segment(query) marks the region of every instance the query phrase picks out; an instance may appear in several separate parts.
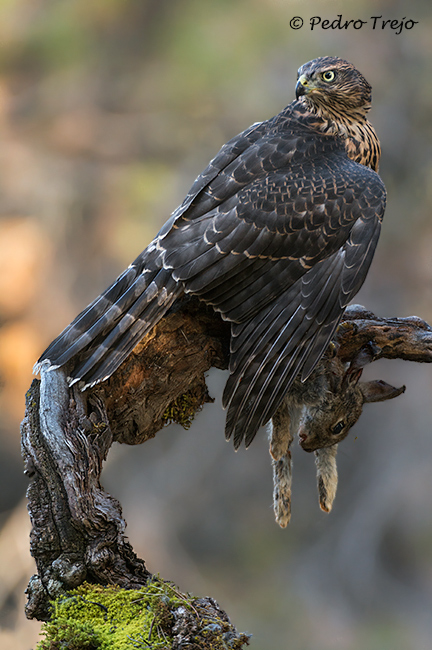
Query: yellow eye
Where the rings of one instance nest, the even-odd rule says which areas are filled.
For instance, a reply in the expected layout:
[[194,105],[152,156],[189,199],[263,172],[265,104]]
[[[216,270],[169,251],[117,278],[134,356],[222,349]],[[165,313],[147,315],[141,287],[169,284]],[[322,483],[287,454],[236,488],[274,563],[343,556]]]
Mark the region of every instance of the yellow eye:
[[334,80],[335,76],[335,72],[330,70],[323,73],[322,77],[326,82],[330,82]]

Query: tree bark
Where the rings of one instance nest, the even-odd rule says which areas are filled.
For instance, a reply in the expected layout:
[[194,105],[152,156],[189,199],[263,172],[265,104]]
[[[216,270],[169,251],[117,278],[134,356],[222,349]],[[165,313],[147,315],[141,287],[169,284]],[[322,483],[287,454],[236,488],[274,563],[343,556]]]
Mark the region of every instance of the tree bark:
[[[76,385],[70,388],[67,381],[67,368],[41,372],[41,380],[34,380],[26,396],[26,413],[22,425],[22,449],[26,473],[31,480],[28,490],[29,511],[32,523],[31,552],[36,562],[38,574],[31,578],[28,588],[27,617],[45,620],[49,617],[49,601],[86,582],[135,588],[145,585],[151,577],[143,560],[137,557],[125,536],[125,523],[119,502],[104,491],[100,484],[101,468],[113,441],[141,445],[174,419],[187,427],[195,412],[210,400],[204,375],[211,367],[228,368],[230,325],[194,298],[178,301],[175,306],[145,338],[107,382],[84,392]],[[367,342],[372,341],[382,349],[382,356],[390,359],[397,358],[420,362],[432,362],[432,327],[417,317],[384,319],[376,316],[357,304],[347,309],[336,337],[337,356],[348,362]],[[208,598],[211,608],[215,602]]]

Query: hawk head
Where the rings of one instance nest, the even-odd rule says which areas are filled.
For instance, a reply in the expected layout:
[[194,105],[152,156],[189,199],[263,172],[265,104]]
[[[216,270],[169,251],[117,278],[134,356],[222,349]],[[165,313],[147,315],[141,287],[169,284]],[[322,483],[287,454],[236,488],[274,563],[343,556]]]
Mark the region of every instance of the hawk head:
[[298,71],[296,90],[296,98],[305,102],[310,110],[331,116],[350,113],[362,113],[364,116],[371,106],[371,86],[357,69],[350,63],[338,57],[320,57],[302,65]]

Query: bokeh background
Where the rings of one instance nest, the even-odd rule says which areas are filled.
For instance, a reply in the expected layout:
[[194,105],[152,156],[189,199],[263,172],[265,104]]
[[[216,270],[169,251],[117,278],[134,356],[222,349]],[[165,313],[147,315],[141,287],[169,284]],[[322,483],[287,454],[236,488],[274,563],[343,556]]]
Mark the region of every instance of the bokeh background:
[[[384,229],[373,267],[357,301],[382,316],[417,314],[432,323],[432,162],[431,158],[432,58],[432,10],[429,0],[395,1],[183,0],[1,0],[0,9],[0,648],[26,650],[36,647],[40,624],[24,620],[24,589],[34,568],[28,549],[29,524],[24,497],[27,482],[22,473],[18,432],[33,362],[56,334],[142,250],[186,193],[193,180],[224,142],[253,122],[271,117],[293,99],[297,67],[318,55],[339,55],[355,63],[373,85],[372,121],[382,140],[381,173],[389,193]],[[432,648],[432,367],[395,361],[374,363],[365,375],[408,387],[405,394],[393,402],[369,406],[339,452],[340,488],[332,514],[327,516],[318,509],[312,456],[295,447],[293,520],[282,532],[273,521],[271,471],[264,431],[247,451],[235,452],[224,440],[220,394],[226,377],[221,371],[209,373],[209,386],[216,403],[204,407],[189,432],[172,425],[143,447],[113,447],[103,473],[103,485],[123,503],[130,541],[151,570],[177,582],[182,589],[214,597],[228,611],[239,630],[253,633],[251,647],[257,650],[426,650]],[[333,20],[338,16],[370,21],[359,30],[309,30],[312,15]],[[389,19],[416,20],[418,24],[397,34],[388,27],[372,30],[371,15]],[[306,24],[298,32],[288,26],[292,16],[302,16]]]

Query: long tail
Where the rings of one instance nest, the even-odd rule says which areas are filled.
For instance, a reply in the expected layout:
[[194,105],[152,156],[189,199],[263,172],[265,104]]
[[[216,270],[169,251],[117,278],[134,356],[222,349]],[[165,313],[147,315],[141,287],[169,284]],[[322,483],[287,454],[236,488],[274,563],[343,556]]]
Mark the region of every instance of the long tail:
[[146,250],[118,277],[115,282],[74,319],[70,325],[51,343],[35,364],[34,371],[38,372],[43,365],[52,368],[60,367],[76,356],[76,362],[69,374],[71,382],[85,381],[85,388],[108,378],[120,365],[142,338],[153,328],[175,301],[183,292],[183,287],[172,278],[170,271],[161,268],[150,252]]

